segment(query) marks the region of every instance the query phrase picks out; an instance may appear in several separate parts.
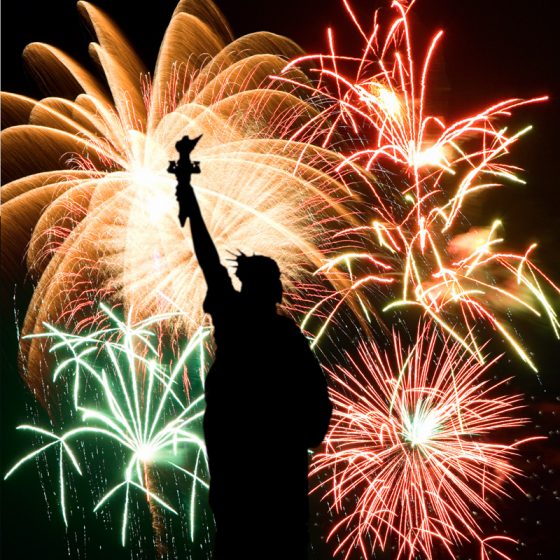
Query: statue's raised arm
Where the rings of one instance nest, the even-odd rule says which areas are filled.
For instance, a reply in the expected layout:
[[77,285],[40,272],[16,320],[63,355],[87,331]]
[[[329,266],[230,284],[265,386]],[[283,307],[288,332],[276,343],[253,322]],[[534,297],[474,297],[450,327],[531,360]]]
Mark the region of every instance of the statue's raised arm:
[[219,255],[202,216],[198,202],[191,183],[191,175],[201,173],[199,161],[191,161],[190,157],[201,136],[192,139],[185,136],[175,144],[179,155],[179,160],[169,162],[168,172],[174,174],[177,178],[176,198],[179,204],[179,220],[182,228],[189,217],[190,221],[191,231],[195,254],[203,272],[208,287],[219,277],[223,276],[224,269],[220,263]]

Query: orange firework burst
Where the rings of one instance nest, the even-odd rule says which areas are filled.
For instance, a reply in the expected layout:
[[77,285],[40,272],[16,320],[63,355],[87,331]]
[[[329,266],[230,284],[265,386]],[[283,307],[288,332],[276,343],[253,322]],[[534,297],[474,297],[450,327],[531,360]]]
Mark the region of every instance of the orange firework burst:
[[[202,302],[206,289],[188,235],[178,226],[174,179],[166,172],[168,159],[176,159],[175,142],[184,135],[203,135],[195,154],[203,169],[195,185],[209,227],[220,251],[240,249],[273,256],[284,272],[284,282],[291,295],[287,308],[299,311],[309,306],[311,283],[322,297],[328,288],[316,285],[311,272],[322,264],[322,251],[334,243],[331,232],[357,223],[343,204],[349,193],[345,184],[328,173],[342,162],[341,156],[324,148],[290,141],[290,135],[317,111],[305,100],[307,93],[300,88],[271,82],[269,75],[280,72],[288,59],[302,53],[292,40],[262,31],[234,40],[227,23],[213,3],[180,0],[165,34],[153,75],[147,73],[137,55],[108,16],[86,1],[77,5],[98,38],[89,49],[104,74],[102,81],[55,47],[38,43],[28,45],[23,56],[42,85],[57,95],[38,100],[3,92],[3,117],[11,125],[2,132],[3,157],[2,264],[6,278],[19,280],[27,273],[37,282],[22,334],[38,333],[46,321],[80,331],[102,318],[97,311],[100,300],[123,306],[138,321],[154,315],[182,312],[167,328],[183,335],[195,333],[203,321]],[[35,338],[23,351],[29,383],[40,388],[47,374],[38,369],[44,350]],[[305,83],[305,75],[294,69],[292,77]]]
[[[439,31],[430,42],[421,64],[417,63],[407,17],[412,6],[396,1],[391,4],[397,15],[385,34],[377,11],[371,34],[365,31],[346,1],[345,5],[365,44],[362,58],[341,56],[335,52],[333,34],[329,28],[330,54],[299,57],[285,67],[287,72],[310,61],[320,62],[319,79],[310,89],[325,100],[325,108],[296,132],[294,137],[329,146],[335,131],[351,130],[365,145],[346,156],[338,169],[354,167],[358,161],[367,169],[383,171],[377,164],[389,165],[404,177],[404,187],[386,194],[381,183],[369,183],[374,203],[369,213],[369,223],[358,230],[375,249],[336,255],[318,269],[318,273],[346,272],[352,286],[340,294],[331,316],[347,298],[381,283],[397,285],[401,296],[383,305],[385,309],[401,306],[417,306],[458,341],[482,359],[474,326],[479,321],[485,322],[501,335],[532,369],[536,367],[504,318],[508,311],[518,308],[547,318],[556,335],[560,337],[560,324],[549,293],[557,296],[560,290],[530,259],[535,244],[520,254],[501,249],[500,223],[497,219],[489,228],[469,229],[464,216],[465,202],[505,180],[523,183],[516,175],[518,168],[501,160],[529,127],[511,134],[500,122],[519,106],[546,100],[542,97],[527,100],[511,99],[493,104],[484,110],[449,124],[441,117],[427,112],[430,65],[443,33]],[[322,301],[316,309],[333,302],[333,297]],[[292,78],[280,76],[281,81],[292,82]]]
[[330,372],[335,386],[331,394],[335,407],[332,428],[327,438],[325,450],[315,457],[312,470],[315,475],[326,475],[326,479],[315,487],[331,500],[336,511],[343,513],[343,518],[332,530],[329,537],[342,532],[337,549],[348,557],[358,548],[366,559],[376,547],[398,546],[395,558],[414,558],[418,554],[431,559],[434,548],[440,548],[455,559],[458,545],[467,541],[480,542],[483,559],[490,549],[496,551],[494,540],[501,537],[483,537],[477,514],[496,520],[499,516],[490,498],[507,496],[505,481],[517,486],[511,479],[521,472],[510,462],[522,440],[508,446],[491,440],[501,430],[522,426],[526,422],[514,415],[521,407],[519,396],[503,396],[497,389],[506,382],[492,383],[483,379],[486,371],[496,360],[484,366],[460,344],[448,338],[442,342],[433,326],[428,325],[419,328],[415,345],[404,349],[399,336],[393,334],[393,350],[384,354],[372,343],[360,343],[357,356],[346,354],[349,366],[339,366]]

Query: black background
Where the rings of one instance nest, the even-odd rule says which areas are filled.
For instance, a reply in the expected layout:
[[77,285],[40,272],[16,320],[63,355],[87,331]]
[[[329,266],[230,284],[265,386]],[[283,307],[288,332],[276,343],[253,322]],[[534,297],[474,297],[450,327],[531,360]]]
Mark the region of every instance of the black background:
[[[560,279],[559,234],[560,222],[559,83],[560,31],[552,0],[515,1],[509,0],[421,0],[414,9],[415,30],[421,39],[442,27],[446,32],[437,63],[438,101],[448,119],[483,108],[495,100],[549,94],[550,101],[520,110],[511,121],[514,129],[530,124],[535,128],[518,143],[510,160],[524,168],[527,186],[512,185],[486,196],[471,221],[482,226],[498,216],[505,224],[507,240],[520,250],[538,240],[537,263],[554,278]],[[560,386],[559,355],[560,345],[540,323],[529,324],[525,340],[533,348],[541,373],[538,378],[509,358],[501,366],[516,376],[513,384],[527,395],[528,412],[532,420],[531,433],[549,435],[548,443],[526,449],[527,496],[519,495],[503,505],[504,526],[525,545],[513,551],[512,558],[554,560],[560,557],[558,540],[560,451],[559,446]],[[2,4],[2,90],[36,96],[40,94],[23,67],[20,54],[27,43],[38,41],[53,44],[87,64],[87,44],[91,38],[72,1],[11,0]],[[262,29],[289,36],[309,51],[326,51],[326,28],[333,25],[338,50],[355,54],[362,45],[344,12],[341,0],[286,0],[282,2],[252,2],[248,0],[223,0],[218,3],[237,36]],[[15,481],[2,482],[2,545],[3,559],[29,558],[60,559],[66,557],[65,532],[57,511],[48,517],[38,477],[30,474]],[[121,0],[100,0],[95,4],[106,11],[119,24],[149,68],[153,67],[158,47],[176,2],[172,0],[143,1]],[[16,371],[14,338],[9,336],[11,317],[2,317],[3,344],[2,361],[2,473],[23,451],[13,433],[15,426],[26,420],[26,393]],[[355,0],[358,13],[368,16],[382,2]],[[97,554],[93,548],[87,556],[93,560],[109,555],[115,558],[120,549],[102,549]],[[116,538],[115,533],[105,533],[105,539]],[[119,557],[130,557],[121,550]]]

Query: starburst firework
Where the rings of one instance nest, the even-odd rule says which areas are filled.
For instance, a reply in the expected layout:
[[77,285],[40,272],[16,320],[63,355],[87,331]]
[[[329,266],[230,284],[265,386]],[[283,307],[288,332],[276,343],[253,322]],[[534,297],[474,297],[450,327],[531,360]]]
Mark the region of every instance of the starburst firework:
[[[35,425],[21,425],[17,429],[34,433],[49,442],[21,458],[6,474],[7,478],[23,465],[48,450],[58,450],[60,508],[65,524],[69,523],[66,470],[69,466],[82,476],[81,463],[95,461],[96,454],[79,458],[85,447],[80,445],[81,453],[72,448],[79,442],[97,447],[102,440],[119,449],[123,462],[117,468],[117,483],[106,489],[95,505],[94,512],[119,496],[123,499],[121,538],[124,546],[131,513],[129,506],[132,492],[140,492],[147,498],[155,532],[161,532],[158,507],[177,515],[176,510],[155,486],[153,471],[170,470],[182,475],[181,488],[189,492],[188,500],[190,504],[189,533],[193,540],[200,492],[208,488],[206,454],[201,432],[201,418],[203,414],[203,395],[190,395],[183,383],[190,385],[191,381],[184,379],[187,361],[197,355],[201,377],[204,373],[205,338],[209,335],[208,329],[200,329],[170,364],[166,366],[155,333],[149,328],[174,318],[168,315],[156,316],[134,324],[129,316],[126,322],[103,304],[101,312],[107,316],[111,326],[78,335],[62,331],[53,325],[45,324],[45,332],[29,336],[49,341],[51,350],[59,359],[53,373],[53,382],[67,388],[64,419],[54,432]],[[163,547],[163,535],[155,534],[157,545]],[[114,472],[108,472],[106,480],[114,479]]]
[[[101,81],[57,48],[37,42],[28,46],[23,54],[29,67],[52,96],[39,100],[3,92],[3,115],[8,126],[2,133],[3,154],[2,263],[5,278],[20,282],[26,274],[37,282],[23,328],[23,334],[39,332],[44,321],[80,331],[100,319],[98,304],[100,300],[134,310],[136,320],[180,309],[184,312],[169,326],[178,334],[191,335],[202,325],[205,288],[188,234],[178,226],[174,179],[166,172],[168,159],[175,159],[175,142],[184,135],[203,135],[195,154],[203,170],[194,185],[208,226],[221,253],[229,249],[271,255],[280,265],[288,295],[287,308],[295,312],[309,307],[311,283],[322,296],[325,288],[313,280],[312,270],[322,264],[323,252],[341,242],[328,233],[356,223],[342,203],[350,196],[343,175],[328,175],[342,161],[340,156],[324,148],[288,141],[292,134],[315,111],[301,88],[275,84],[268,76],[280,72],[286,61],[302,52],[291,40],[264,31],[234,40],[226,21],[212,2],[180,1],[165,33],[153,76],[149,74],[115,24],[103,12],[85,1],[77,5],[98,39],[89,47],[105,78]],[[39,365],[43,358],[36,338],[22,351],[27,380],[42,401],[49,399]],[[293,77],[304,82],[303,73],[294,71]]]
[[357,356],[346,354],[347,364],[330,371],[335,387],[331,395],[334,402],[333,425],[327,437],[325,450],[315,457],[312,472],[324,480],[315,486],[343,517],[332,529],[330,536],[339,535],[337,550],[349,558],[357,548],[366,559],[376,547],[383,549],[396,544],[396,558],[433,557],[435,548],[444,550],[454,559],[460,543],[480,542],[483,557],[491,549],[496,550],[495,537],[484,537],[477,513],[495,520],[499,518],[494,499],[508,496],[508,485],[518,486],[513,479],[521,472],[511,462],[523,440],[510,444],[497,443],[494,438],[505,430],[518,427],[526,422],[515,414],[522,407],[519,395],[502,395],[504,382],[494,383],[485,379],[485,372],[496,360],[483,365],[458,342],[438,340],[438,330],[429,325],[419,328],[415,345],[408,349],[403,347],[400,337],[393,334],[393,348],[385,353],[372,343],[359,344]]

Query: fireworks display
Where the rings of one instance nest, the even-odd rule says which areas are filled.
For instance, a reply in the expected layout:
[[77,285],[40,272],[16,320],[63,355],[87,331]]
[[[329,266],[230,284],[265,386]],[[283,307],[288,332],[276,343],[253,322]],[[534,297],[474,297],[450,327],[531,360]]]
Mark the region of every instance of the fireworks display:
[[[23,57],[40,83],[56,95],[38,101],[13,93],[3,93],[3,113],[18,123],[3,130],[3,269],[7,277],[18,280],[19,259],[26,254],[27,271],[37,281],[23,328],[24,335],[39,332],[44,322],[70,327],[77,332],[100,319],[97,306],[99,299],[134,310],[136,320],[181,309],[173,327],[177,333],[191,335],[202,325],[205,286],[188,237],[178,226],[174,178],[166,172],[167,160],[175,159],[175,141],[186,134],[203,136],[195,153],[203,171],[195,183],[203,213],[225,263],[228,249],[271,255],[284,271],[284,284],[292,296],[290,307],[297,307],[299,299],[310,297],[313,270],[322,264],[322,250],[332,242],[328,232],[352,223],[351,214],[344,211],[341,199],[348,196],[346,186],[326,172],[340,164],[340,156],[322,148],[290,142],[287,138],[317,110],[298,96],[298,88],[275,84],[268,76],[280,72],[287,59],[302,52],[291,40],[268,33],[258,33],[235,40],[220,12],[209,2],[180,1],[163,39],[153,76],[144,70],[143,65],[115,25],[104,13],[85,1],[77,5],[98,39],[89,48],[103,72],[103,82],[56,48],[39,42],[27,46]],[[43,401],[48,401],[39,345],[34,338],[25,351],[27,381]],[[295,71],[294,78],[305,79],[302,73]]]
[[513,477],[521,473],[510,461],[523,441],[508,445],[495,443],[492,437],[503,430],[518,427],[525,422],[515,414],[520,407],[521,397],[503,395],[500,390],[502,383],[490,383],[485,377],[494,360],[484,366],[460,344],[449,339],[438,343],[437,329],[427,326],[420,328],[413,346],[407,349],[395,333],[391,352],[383,353],[374,344],[360,343],[357,355],[348,353],[346,359],[349,365],[339,366],[330,372],[335,386],[332,392],[335,409],[332,427],[326,442],[326,449],[315,458],[314,474],[327,473],[327,479],[318,486],[336,510],[343,513],[342,520],[334,526],[330,535],[339,534],[337,549],[347,559],[357,547],[363,558],[369,558],[375,546],[385,550],[395,544],[394,558],[431,558],[435,547],[447,551],[450,558],[455,558],[459,545],[465,541],[479,541],[484,558],[490,548],[495,548],[500,542],[481,534],[479,515],[497,519],[498,513],[491,501],[493,496],[507,496]]
[[[170,368],[166,368],[157,347],[157,338],[148,328],[170,318],[165,316],[151,318],[136,324],[119,319],[110,309],[102,305],[102,311],[112,323],[110,327],[80,335],[63,332],[48,323],[44,333],[30,336],[49,340],[55,356],[64,352],[70,357],[61,357],[53,373],[53,381],[70,388],[67,395],[72,412],[66,420],[69,426],[58,434],[35,425],[20,425],[17,429],[36,433],[49,442],[24,456],[5,474],[5,480],[22,466],[41,453],[58,450],[60,507],[65,524],[69,523],[65,470],[68,466],[83,475],[78,454],[72,447],[75,442],[104,437],[124,452],[122,465],[114,469],[123,479],[103,493],[94,508],[95,512],[110,500],[123,499],[121,538],[124,546],[126,541],[129,516],[129,495],[136,490],[146,496],[153,516],[159,519],[158,506],[177,515],[177,511],[154,488],[151,470],[166,467],[187,475],[180,488],[190,491],[190,535],[194,538],[196,511],[199,501],[198,492],[208,488],[206,455],[200,425],[203,412],[203,395],[192,396],[183,383],[188,359],[198,352],[199,368],[204,369],[204,340],[209,333],[202,329],[192,337]],[[159,524],[154,522],[157,539],[163,538],[157,531]],[[90,455],[82,461],[93,461]]]
[[[308,88],[326,100],[326,108],[297,131],[292,138],[320,141],[328,147],[336,130],[343,126],[364,140],[365,146],[346,156],[339,169],[362,162],[366,169],[376,168],[380,179],[370,184],[372,196],[368,224],[352,230],[368,237],[372,252],[344,252],[329,259],[317,272],[327,274],[345,269],[353,286],[341,292],[333,308],[331,295],[313,309],[312,314],[323,304],[332,306],[331,317],[347,298],[373,285],[395,285],[396,299],[384,301],[383,310],[405,306],[416,306],[482,360],[475,325],[483,321],[500,334],[523,361],[536,371],[536,366],[508,323],[507,314],[519,309],[547,319],[556,336],[560,336],[560,325],[552,297],[557,297],[560,290],[531,260],[535,243],[519,254],[502,248],[501,223],[497,220],[488,228],[469,228],[463,209],[470,200],[505,181],[524,182],[517,176],[518,168],[502,160],[529,127],[512,133],[503,122],[516,107],[547,100],[545,96],[528,100],[511,99],[495,103],[482,111],[447,124],[442,117],[428,112],[431,62],[442,37],[441,31],[434,35],[422,59],[412,40],[408,15],[414,3],[392,2],[396,17],[390,22],[379,22],[376,12],[372,33],[368,35],[347,3],[349,14],[364,42],[363,56],[359,58],[337,54],[333,46],[333,32],[329,30],[330,54],[302,56],[286,66],[285,72],[312,61],[320,64],[318,82]],[[379,164],[386,164],[402,178],[391,180],[398,193],[386,198]],[[279,81],[293,83],[292,78],[279,76]],[[342,72],[343,67],[353,69],[348,75]]]
[[[538,258],[537,244],[523,223],[513,243],[504,237],[508,216],[488,220],[481,207],[500,188],[517,189],[526,184],[514,150],[529,140],[532,126],[518,123],[517,114],[549,105],[548,96],[524,98],[523,89],[465,112],[459,102],[448,118],[437,94],[444,33],[418,33],[415,1],[378,2],[359,9],[342,0],[352,30],[341,22],[327,31],[327,49],[305,51],[285,36],[262,30],[236,38],[220,9],[210,0],[179,0],[149,65],[107,13],[85,1],[76,4],[91,33],[90,64],[44,42],[30,43],[22,53],[29,72],[46,98],[2,91],[2,302],[15,317],[18,362],[30,403],[2,422],[18,453],[5,452],[4,485],[14,489],[32,471],[38,473],[48,517],[65,524],[63,552],[70,557],[175,558],[209,559],[214,525],[208,507],[208,465],[202,430],[204,376],[214,350],[202,305],[206,289],[187,228],[179,228],[174,177],[166,171],[178,138],[203,136],[192,155],[202,167],[194,185],[203,215],[224,264],[236,250],[270,256],[279,263],[286,293],[282,308],[301,324],[327,373],[335,412],[326,441],[310,458],[310,491],[320,511],[310,524],[313,553],[319,558],[424,560],[477,556],[480,560],[525,558],[533,526],[520,537],[507,508],[549,495],[558,502],[560,486],[545,481],[560,468],[558,451],[530,452],[552,446],[560,431],[542,420],[542,412],[560,413],[557,402],[539,408],[527,387],[543,382],[551,372],[523,377],[515,372],[544,369],[533,344],[545,330],[526,337],[526,325],[542,325],[551,338],[560,339],[560,289]],[[305,22],[306,7],[296,2],[288,17],[294,30]],[[241,454],[233,459],[250,469],[265,468],[257,457]],[[324,3],[324,21],[315,9],[312,20],[319,30],[331,18]],[[281,381],[287,397],[298,386]],[[240,2],[237,23],[248,15]],[[287,23],[279,9],[277,29]]]

